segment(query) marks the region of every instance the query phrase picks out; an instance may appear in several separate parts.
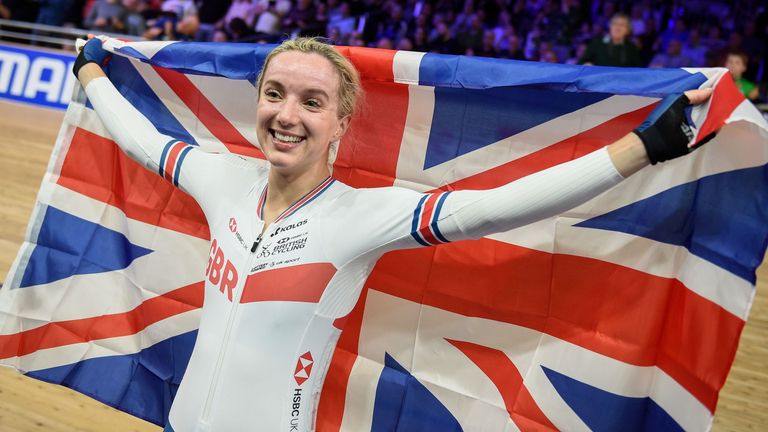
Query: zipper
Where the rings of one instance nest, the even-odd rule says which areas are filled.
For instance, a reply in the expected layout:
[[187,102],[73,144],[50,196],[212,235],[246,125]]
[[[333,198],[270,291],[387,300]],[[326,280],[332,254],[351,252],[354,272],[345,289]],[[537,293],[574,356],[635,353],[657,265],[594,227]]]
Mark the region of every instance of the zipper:
[[[233,304],[230,309],[224,333],[215,365],[211,382],[201,414],[199,422],[203,424],[205,428],[204,430],[208,430],[213,399],[219,382],[221,369],[228,347],[235,316],[243,294],[245,285],[245,280],[242,286],[238,293],[233,297]],[[271,224],[261,231],[255,240],[253,245],[250,250],[251,254],[246,261],[246,265],[244,269],[244,274],[247,280],[249,270],[256,259],[258,249],[261,244],[263,233],[268,231],[273,226]]]

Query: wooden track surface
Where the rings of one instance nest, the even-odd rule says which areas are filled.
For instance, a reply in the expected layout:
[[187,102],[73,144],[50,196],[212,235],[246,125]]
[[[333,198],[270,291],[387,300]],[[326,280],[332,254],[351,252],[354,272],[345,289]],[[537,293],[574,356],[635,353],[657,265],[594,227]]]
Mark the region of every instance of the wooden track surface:
[[[23,239],[27,223],[63,114],[63,112],[0,101],[0,280],[4,279]],[[8,368],[0,368],[0,432],[13,432],[50,431],[61,432],[106,431],[160,431],[157,427],[115,410],[69,389],[27,378]],[[720,432],[764,431],[768,426],[768,292],[768,267],[764,264],[758,272],[758,291],[749,320],[743,334],[736,360],[726,385],[721,393],[713,430]]]

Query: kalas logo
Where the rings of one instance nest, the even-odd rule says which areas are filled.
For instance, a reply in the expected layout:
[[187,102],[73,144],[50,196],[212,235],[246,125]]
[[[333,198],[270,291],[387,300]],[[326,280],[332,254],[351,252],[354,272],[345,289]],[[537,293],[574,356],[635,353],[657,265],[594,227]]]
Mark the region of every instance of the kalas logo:
[[229,221],[229,228],[231,232],[235,233],[237,230],[237,223],[234,217],[231,217]]
[[299,357],[295,370],[294,376],[297,383],[300,386],[309,378],[311,373],[313,362],[313,357],[309,351]]

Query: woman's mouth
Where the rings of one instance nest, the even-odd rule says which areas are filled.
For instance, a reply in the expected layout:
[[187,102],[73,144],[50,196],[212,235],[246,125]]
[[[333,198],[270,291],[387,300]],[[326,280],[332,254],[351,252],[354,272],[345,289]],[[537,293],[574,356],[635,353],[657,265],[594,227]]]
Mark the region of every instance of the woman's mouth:
[[304,141],[305,137],[291,134],[290,133],[282,132],[273,129],[269,129],[270,134],[272,137],[274,142],[279,149],[289,149]]

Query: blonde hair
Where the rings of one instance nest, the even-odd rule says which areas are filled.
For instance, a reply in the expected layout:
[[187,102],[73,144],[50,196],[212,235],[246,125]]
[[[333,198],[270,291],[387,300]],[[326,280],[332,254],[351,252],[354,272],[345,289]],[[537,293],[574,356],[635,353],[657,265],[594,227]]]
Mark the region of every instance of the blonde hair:
[[359,74],[352,63],[331,46],[314,37],[301,37],[291,40],[286,40],[270,52],[267,56],[257,79],[257,89],[259,96],[261,92],[262,82],[264,72],[273,58],[281,53],[291,51],[297,51],[305,53],[312,53],[320,55],[329,61],[337,72],[339,77],[338,104],[338,117],[341,118],[345,116],[354,114],[358,99],[362,93]]

